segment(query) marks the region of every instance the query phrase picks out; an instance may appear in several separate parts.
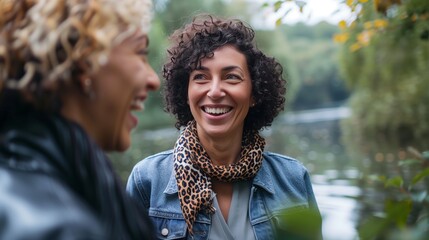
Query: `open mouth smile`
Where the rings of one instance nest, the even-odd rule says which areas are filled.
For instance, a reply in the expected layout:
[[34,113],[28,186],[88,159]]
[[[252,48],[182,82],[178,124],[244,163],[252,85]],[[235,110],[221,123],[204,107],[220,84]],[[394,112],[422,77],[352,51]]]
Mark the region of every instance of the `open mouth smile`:
[[133,99],[133,101],[131,103],[131,109],[134,110],[143,110],[144,108],[144,106],[143,99],[141,99],[135,98],[137,99]]
[[206,113],[217,116],[230,112],[232,109],[232,107],[202,107],[202,110]]

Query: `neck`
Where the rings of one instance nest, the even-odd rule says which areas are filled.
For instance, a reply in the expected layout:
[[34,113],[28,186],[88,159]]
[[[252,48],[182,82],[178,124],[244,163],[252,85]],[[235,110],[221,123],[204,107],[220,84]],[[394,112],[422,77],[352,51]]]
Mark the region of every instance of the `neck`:
[[234,163],[238,161],[240,157],[241,149],[242,135],[242,131],[240,134],[236,134],[222,138],[212,138],[205,135],[198,131],[198,136],[202,145],[206,151],[214,165],[229,165]]
[[77,96],[70,93],[65,93],[62,99],[63,104],[61,110],[61,115],[66,118],[80,125],[85,131],[88,135],[96,141],[99,146],[101,146],[100,139],[97,138],[97,133],[93,130],[96,129],[93,125],[93,121],[91,121],[91,117],[88,113],[88,108],[91,104],[86,101],[87,100],[80,96],[76,97]]

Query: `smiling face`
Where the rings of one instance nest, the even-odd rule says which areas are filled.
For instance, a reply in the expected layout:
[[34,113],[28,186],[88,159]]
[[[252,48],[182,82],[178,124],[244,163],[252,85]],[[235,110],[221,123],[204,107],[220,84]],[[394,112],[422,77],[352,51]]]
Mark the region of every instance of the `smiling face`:
[[188,95],[188,102],[193,116],[197,123],[197,129],[200,138],[227,138],[231,136],[241,137],[243,130],[245,118],[253,101],[251,94],[252,86],[251,80],[245,56],[232,46],[226,45],[214,51],[213,57],[202,59],[200,67],[191,72],[189,80]]
[[130,146],[131,140],[131,130],[136,127],[138,121],[137,117],[132,114],[133,111],[140,111],[144,108],[143,103],[148,95],[148,91],[153,91],[159,88],[160,82],[158,77],[148,62],[147,55],[148,40],[147,35],[141,34],[137,32],[118,45],[114,46],[111,51],[107,62],[99,68],[99,70],[93,74],[82,76],[80,81],[83,86],[89,82],[93,97],[85,96],[80,92],[65,93],[63,100],[64,104],[62,110],[62,114],[66,117],[80,124],[102,149],[109,151],[124,151]]
[[132,114],[132,111],[138,111],[144,108],[143,103],[148,95],[148,91],[152,91],[158,89],[160,84],[158,77],[148,62],[147,55],[148,40],[147,35],[136,33],[117,46],[113,48],[107,63],[100,68],[101,69],[90,78],[94,80],[94,86],[95,98],[93,102],[93,122],[96,123],[93,130],[96,139],[104,150],[115,150],[122,151],[126,149],[130,146],[130,134],[132,129],[136,127],[138,121],[137,117]]

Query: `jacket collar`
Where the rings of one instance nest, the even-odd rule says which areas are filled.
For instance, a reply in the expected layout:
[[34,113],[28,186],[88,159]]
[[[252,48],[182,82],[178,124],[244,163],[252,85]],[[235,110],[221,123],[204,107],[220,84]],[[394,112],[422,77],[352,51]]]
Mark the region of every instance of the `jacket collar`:
[[164,194],[174,194],[178,192],[178,188],[175,176],[175,171],[174,168],[171,172],[170,178],[168,183],[164,191]]
[[8,156],[6,157],[0,157],[0,163],[7,164],[10,168],[28,171],[34,171],[43,172],[44,174],[57,175],[63,178],[71,173],[70,164],[66,156],[71,154],[65,150],[71,148],[63,141],[67,133],[65,120],[59,116],[54,114],[46,114],[35,110],[31,108],[24,108],[26,112],[15,115],[6,121],[0,132],[0,156]]
[[[252,185],[255,186],[259,187],[272,194],[275,194],[275,192],[272,180],[272,176],[266,163],[266,162],[265,158],[262,162],[262,165],[260,169],[253,180],[253,181]],[[174,169],[173,169],[168,183],[163,193],[166,194],[174,194],[178,192],[177,181],[176,183],[175,173]]]
[[270,172],[270,170],[267,164],[267,160],[265,158],[262,163],[262,165],[260,169],[256,175],[253,181],[253,185],[261,188],[272,194],[275,194],[275,192],[272,180],[272,176]]

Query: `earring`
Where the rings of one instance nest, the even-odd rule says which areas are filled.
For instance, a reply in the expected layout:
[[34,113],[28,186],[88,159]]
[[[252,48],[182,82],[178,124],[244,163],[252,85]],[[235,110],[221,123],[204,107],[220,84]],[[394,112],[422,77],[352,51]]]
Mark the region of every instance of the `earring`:
[[92,88],[92,79],[88,78],[85,78],[83,81],[83,90],[86,95],[91,99],[94,99],[95,98],[95,94]]

